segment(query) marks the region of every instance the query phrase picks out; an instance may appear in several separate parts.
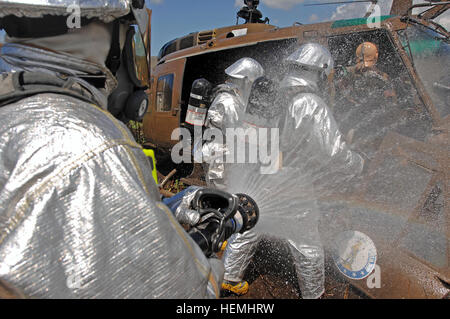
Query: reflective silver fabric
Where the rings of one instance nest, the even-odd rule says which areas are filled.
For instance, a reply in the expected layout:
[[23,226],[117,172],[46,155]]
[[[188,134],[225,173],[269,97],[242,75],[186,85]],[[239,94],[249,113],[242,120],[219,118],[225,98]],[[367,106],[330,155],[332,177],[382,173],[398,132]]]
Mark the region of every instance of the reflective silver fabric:
[[232,236],[228,241],[223,257],[225,271],[224,276],[224,280],[234,282],[240,282],[244,278],[244,273],[250,262],[254,254],[259,238],[259,234],[253,230],[249,230],[242,234],[239,233]]
[[224,85],[225,91],[219,93],[214,99],[209,109],[205,125],[209,127],[214,127],[219,129],[224,132],[226,128],[231,128],[235,127],[239,122],[239,118],[243,111],[245,107],[238,91],[231,86],[228,86],[228,88]]
[[[289,107],[281,137],[281,148],[283,152],[283,167],[289,167],[292,171],[292,179],[300,185],[301,193],[292,199],[286,199],[298,204],[294,207],[286,207],[283,213],[287,223],[281,228],[285,229],[292,228],[289,219],[293,222],[298,233],[294,235],[294,229],[285,233],[291,233],[291,250],[293,254],[300,285],[304,298],[317,298],[324,292],[324,254],[318,229],[318,224],[320,212],[316,201],[316,197],[325,196],[330,192],[344,186],[351,179],[362,171],[363,161],[359,155],[351,151],[345,143],[331,112],[322,99],[313,93],[302,93],[295,96]],[[290,196],[294,195],[291,190]]]
[[300,87],[309,88],[309,90],[314,90],[311,92],[316,92],[319,90],[318,83],[319,79],[319,75],[317,72],[304,70],[300,72],[297,70],[291,70],[285,75],[280,84],[280,88],[289,88]]
[[[64,53],[104,66],[111,46],[111,41],[112,25],[103,23],[98,21],[95,21],[81,28],[72,30],[71,32],[61,35],[48,37],[34,38],[15,38],[6,36],[5,41],[7,43],[16,43],[34,47],[50,49],[55,52]],[[88,37],[92,41],[85,41]],[[94,46],[91,44],[93,43],[97,44]]]
[[73,11],[68,10],[68,6],[75,5],[80,8],[80,13],[82,17],[91,18],[98,18],[104,22],[110,22],[117,18],[127,15],[130,11],[130,0],[33,0],[29,1],[25,0],[0,0],[0,17],[11,15],[22,17],[38,18],[47,15],[70,15]]
[[[218,260],[207,259],[199,248],[182,228],[167,207],[160,202],[160,196],[152,176],[149,162],[125,126],[99,107],[68,96],[52,94],[39,94],[0,108],[0,279],[23,292],[26,296],[41,298],[195,298],[218,297],[223,267]],[[39,55],[40,61],[34,50],[28,51],[20,46],[8,45],[0,58],[0,73],[25,69],[46,68],[49,74],[63,68],[74,75],[95,69],[93,65],[71,58],[64,67],[57,54]],[[31,54],[27,59],[25,52]]]
[[186,192],[186,193],[183,197],[180,204],[177,208],[175,214],[177,220],[182,224],[186,224],[192,226],[194,226],[199,222],[201,217],[199,212],[191,209],[190,208],[191,203],[194,198],[196,193],[199,189],[194,189],[196,190]]
[[226,74],[231,77],[241,79],[247,79],[248,81],[253,83],[256,79],[264,75],[264,70],[260,64],[255,60],[251,58],[246,57],[237,61],[227,68],[225,71]]
[[[311,180],[315,182],[315,187],[322,187],[322,183],[328,187],[330,183],[341,184],[349,178],[362,171],[364,162],[361,156],[349,149],[330,110],[322,99],[314,93],[301,93],[295,96],[289,107],[281,136],[281,141],[283,152],[283,162],[294,167],[301,169],[303,177],[306,174],[311,176]],[[309,161],[303,161],[309,156]]]
[[105,88],[97,95],[102,95],[101,99],[105,101],[102,107],[106,109],[106,95],[109,95],[117,85],[117,80],[105,66],[82,60],[72,55],[61,53],[57,53],[20,44],[8,43],[1,48],[0,65],[0,70],[16,72],[22,71],[37,72],[41,72],[53,74],[58,73],[76,77],[91,75],[103,75],[106,79]]
[[242,94],[249,95],[249,92],[244,92],[242,88],[239,91],[233,86],[224,85],[221,92],[214,99],[208,111],[205,126],[211,129],[216,129],[217,135],[221,135],[221,140],[215,139],[209,142],[205,142],[202,147],[203,159],[207,164],[206,176],[206,180],[209,186],[213,186],[224,189],[224,173],[226,164],[225,157],[229,154],[225,139],[226,135],[226,129],[238,127],[240,118],[244,112],[245,106],[242,98]]
[[331,54],[328,49],[321,45],[316,43],[308,43],[301,46],[289,56],[286,58],[285,62],[290,63],[296,64],[301,66],[305,66],[316,69],[325,71],[326,75],[330,74],[333,68],[334,62]]

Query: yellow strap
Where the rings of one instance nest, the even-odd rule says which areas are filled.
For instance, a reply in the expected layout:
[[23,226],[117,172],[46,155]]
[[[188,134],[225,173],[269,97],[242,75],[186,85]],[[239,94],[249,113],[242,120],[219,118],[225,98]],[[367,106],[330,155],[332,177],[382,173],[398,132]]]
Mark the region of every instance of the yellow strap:
[[152,175],[157,185],[158,185],[158,180],[156,166],[156,159],[155,157],[154,150],[150,149],[143,149],[144,154],[150,159],[152,168]]

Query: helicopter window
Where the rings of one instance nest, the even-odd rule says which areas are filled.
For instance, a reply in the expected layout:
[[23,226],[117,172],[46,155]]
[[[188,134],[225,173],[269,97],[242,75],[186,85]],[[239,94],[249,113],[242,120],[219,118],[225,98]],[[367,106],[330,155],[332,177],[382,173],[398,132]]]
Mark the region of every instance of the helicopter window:
[[162,76],[158,79],[156,97],[156,107],[159,112],[166,112],[171,110],[172,104],[172,92],[173,88],[174,74],[170,74]]
[[194,37],[193,35],[184,38],[180,40],[180,50],[182,50],[193,46],[194,44]]
[[160,50],[158,56],[158,61],[164,57],[165,56],[171,53],[176,51],[177,45],[176,39],[165,44]]
[[177,49],[177,42],[173,42],[169,45],[168,45],[164,53],[164,55],[167,55],[176,51]]
[[406,29],[399,32],[400,37],[407,53],[411,56],[415,67],[419,76],[423,82],[435,106],[439,111],[442,117],[450,115],[450,43],[441,34],[423,26],[419,25],[411,25]]
[[[420,99],[409,74],[400,57],[387,31],[378,29],[378,30],[333,36],[328,38],[329,48],[335,60],[335,73],[334,80],[335,92],[333,98],[333,111],[341,130],[346,137],[348,143],[372,160],[387,133],[392,131],[424,142],[431,132],[432,122],[431,117]],[[375,45],[378,52],[378,58],[373,59],[374,65],[358,63],[357,54],[357,48],[364,42],[370,42]]]

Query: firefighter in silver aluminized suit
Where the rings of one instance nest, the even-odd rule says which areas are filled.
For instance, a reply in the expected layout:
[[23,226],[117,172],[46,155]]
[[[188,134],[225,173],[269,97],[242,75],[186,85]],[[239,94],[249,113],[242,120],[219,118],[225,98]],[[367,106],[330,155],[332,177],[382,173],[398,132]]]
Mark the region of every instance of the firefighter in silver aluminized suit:
[[327,90],[327,78],[333,68],[333,59],[328,49],[317,43],[308,43],[301,46],[285,60],[288,70],[279,87],[285,98],[286,109],[284,122],[281,126],[280,148],[283,154],[283,167],[295,170],[294,178],[305,185],[305,181],[310,181],[311,196],[303,193],[304,199],[298,211],[292,213],[297,214],[299,237],[289,241],[296,265],[300,285],[304,298],[318,298],[324,293],[324,254],[318,229],[320,214],[316,199],[340,187],[345,187],[352,178],[361,173],[364,162],[360,155],[350,150],[345,142],[336,122],[329,108],[321,97]]
[[[114,0],[79,0],[79,28],[68,30],[67,6],[73,1],[48,0],[42,1],[0,0],[0,24],[8,36],[0,54],[0,292],[4,286],[16,296],[39,298],[212,298],[219,296],[223,266],[218,259],[207,259],[201,250],[181,227],[167,207],[161,202],[157,187],[152,177],[150,163],[123,123],[114,117],[139,119],[145,112],[147,104],[142,92],[145,88],[127,78],[129,61],[142,62],[138,55],[146,51],[132,51],[139,46],[139,39],[147,29],[148,17],[143,1]],[[119,65],[120,57],[129,57]]]
[[240,125],[239,121],[246,107],[253,83],[256,79],[264,75],[264,69],[256,60],[247,57],[238,60],[226,69],[225,72],[228,77],[226,83],[218,86],[214,91],[215,97],[208,111],[205,126],[210,129],[214,129],[223,140],[211,139],[204,143],[202,150],[203,161],[207,163],[206,176],[208,185],[214,186],[221,189],[225,189],[225,182],[226,176],[224,176],[226,157],[228,153],[228,149],[226,145],[226,129],[232,129]]
[[[234,165],[225,162],[229,149],[226,143],[226,129],[229,128],[233,129],[241,126],[241,119],[247,105],[253,83],[257,79],[264,75],[264,69],[256,60],[246,57],[237,61],[227,68],[225,72],[228,78],[225,84],[219,86],[214,90],[215,97],[208,112],[205,125],[210,129],[217,130],[216,134],[223,139],[218,141],[214,139],[208,140],[203,144],[202,151],[203,161],[207,163],[205,171],[208,185],[224,190],[227,188],[227,181],[226,170],[228,165]],[[232,268],[229,264],[225,269],[223,289],[232,291],[238,294],[245,294],[248,290],[248,284],[245,282],[240,282],[234,283],[226,279],[229,272],[233,273]],[[256,235],[251,231],[247,231],[244,235],[239,234],[237,237],[250,236]],[[225,258],[223,263],[227,263],[227,258]]]
[[[310,175],[315,188],[320,189],[340,187],[361,172],[364,164],[362,157],[348,147],[330,109],[325,102],[323,98],[328,90],[327,78],[333,69],[334,61],[328,49],[318,43],[308,43],[303,45],[293,53],[285,60],[288,70],[280,85],[280,90],[287,108],[284,121],[281,125],[281,146],[283,153],[283,166],[295,167],[300,168],[302,173]],[[304,163],[307,158],[309,163]]]

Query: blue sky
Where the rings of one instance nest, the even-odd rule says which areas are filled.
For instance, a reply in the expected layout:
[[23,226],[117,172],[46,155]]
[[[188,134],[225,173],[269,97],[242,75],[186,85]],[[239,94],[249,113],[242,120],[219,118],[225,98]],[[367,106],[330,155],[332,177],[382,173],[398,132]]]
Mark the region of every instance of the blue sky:
[[[160,49],[166,42],[189,33],[236,24],[236,13],[244,4],[244,0],[146,0],[147,7],[152,8],[152,56],[157,55]],[[304,24],[334,20],[360,17],[364,16],[370,3],[341,4],[309,7],[303,4],[308,3],[332,2],[343,0],[260,0],[259,8],[265,17],[269,17],[271,24],[281,27],[291,26],[296,21]],[[379,0],[382,15],[388,14],[393,0]],[[438,22],[450,29],[450,9]],[[0,30],[0,42],[4,34]],[[414,3],[422,2],[425,0],[414,0]]]

